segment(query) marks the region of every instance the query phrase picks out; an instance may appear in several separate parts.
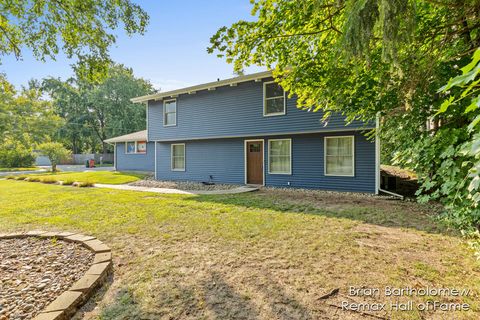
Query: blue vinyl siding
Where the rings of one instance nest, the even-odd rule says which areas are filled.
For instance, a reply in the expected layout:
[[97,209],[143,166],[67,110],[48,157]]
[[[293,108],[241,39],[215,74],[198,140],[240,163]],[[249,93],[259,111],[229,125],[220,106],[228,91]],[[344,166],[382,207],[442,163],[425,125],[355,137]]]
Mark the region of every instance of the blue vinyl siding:
[[[339,133],[318,134],[295,136],[289,136],[284,138],[292,138],[292,175],[278,174],[265,174],[265,185],[269,186],[284,187],[288,187],[288,182],[290,182],[290,187],[321,189],[340,191],[350,191],[375,193],[375,143],[368,141],[360,132],[337,132]],[[324,176],[324,136],[346,136],[348,135],[354,135],[355,175],[352,177],[330,176]],[[267,158],[268,146],[266,141],[266,156]]]
[[[211,174],[215,183],[245,184],[245,166],[244,139],[264,139],[264,158],[265,186],[308,188],[343,191],[367,192],[375,193],[375,144],[369,141],[358,131],[348,131],[343,132],[289,135],[270,137],[263,136],[244,138],[220,139],[186,141],[186,168],[185,172],[177,172],[171,171],[170,142],[157,142],[157,179],[162,180],[177,180],[208,181]],[[343,135],[355,135],[355,177],[324,176],[324,138],[326,136]],[[268,141],[270,139],[287,138],[292,139],[292,174],[268,174]]]
[[[302,132],[308,133],[320,131],[336,131],[356,129],[364,127],[364,122],[356,121],[347,126],[342,115],[332,115],[326,126],[321,120],[323,116],[323,112],[310,112],[296,108],[296,98],[287,99],[286,115],[264,117],[263,112],[263,83],[251,81],[233,87],[227,86],[217,88],[213,91],[202,90],[194,94],[183,94],[177,97],[177,126],[163,127],[163,101],[149,101],[148,114],[148,140],[166,141],[226,137],[241,137],[280,134],[288,134]],[[371,122],[369,128],[374,126]]]
[[208,181],[211,174],[214,182],[219,183],[244,184],[244,160],[243,139],[216,139],[214,140],[189,141],[185,142],[185,171],[171,171],[171,143],[157,143],[157,179],[162,180],[179,180],[204,181]]
[[154,171],[154,142],[148,142],[147,146],[147,150],[146,154],[125,154],[125,143],[116,143],[116,170],[121,171],[128,171],[126,170],[135,171]]

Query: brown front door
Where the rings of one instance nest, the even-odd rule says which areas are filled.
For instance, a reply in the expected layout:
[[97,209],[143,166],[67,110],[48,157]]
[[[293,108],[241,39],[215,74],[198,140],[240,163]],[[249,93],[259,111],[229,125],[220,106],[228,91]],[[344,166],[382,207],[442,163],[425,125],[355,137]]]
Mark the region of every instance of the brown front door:
[[247,141],[246,147],[247,175],[247,184],[256,184],[263,185],[263,141]]

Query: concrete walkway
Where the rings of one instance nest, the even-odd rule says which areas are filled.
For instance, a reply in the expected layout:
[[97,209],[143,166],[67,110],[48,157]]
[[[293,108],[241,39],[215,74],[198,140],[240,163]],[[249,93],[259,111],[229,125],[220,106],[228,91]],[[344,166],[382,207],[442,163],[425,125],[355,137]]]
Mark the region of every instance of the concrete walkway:
[[95,184],[94,187],[103,188],[115,189],[120,190],[125,190],[145,192],[149,192],[167,194],[175,194],[198,195],[211,195],[232,194],[236,194],[249,192],[258,190],[258,188],[247,186],[241,186],[237,188],[224,190],[192,190],[188,191],[168,188],[163,188],[145,187],[125,185],[99,184]]

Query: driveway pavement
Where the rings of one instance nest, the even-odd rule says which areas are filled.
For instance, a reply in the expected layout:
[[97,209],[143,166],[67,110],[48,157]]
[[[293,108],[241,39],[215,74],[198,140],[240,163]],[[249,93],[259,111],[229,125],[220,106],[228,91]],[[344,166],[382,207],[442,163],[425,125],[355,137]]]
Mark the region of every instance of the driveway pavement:
[[0,172],[0,177],[4,176],[15,175],[26,174],[35,173],[39,173],[47,171],[44,169],[40,169],[42,170],[28,171],[12,171]]
[[[112,166],[104,167],[86,168],[85,165],[57,165],[57,167],[60,171],[65,172],[75,172],[96,171],[114,171],[114,167]],[[52,168],[49,166],[39,166],[43,169],[49,170]]]

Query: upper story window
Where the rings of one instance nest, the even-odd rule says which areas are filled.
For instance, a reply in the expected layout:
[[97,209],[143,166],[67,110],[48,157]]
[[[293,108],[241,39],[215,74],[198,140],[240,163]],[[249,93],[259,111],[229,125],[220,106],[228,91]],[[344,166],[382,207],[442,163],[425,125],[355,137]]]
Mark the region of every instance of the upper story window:
[[164,103],[164,126],[176,126],[177,116],[177,104],[176,100],[166,100]]
[[325,137],[325,175],[342,176],[354,176],[354,136],[339,136],[337,137]]
[[285,92],[277,83],[273,82],[264,82],[264,116],[268,116],[283,115],[286,113],[286,105]]
[[147,142],[145,141],[131,141],[125,143],[125,153],[128,154],[146,153],[147,151]]

